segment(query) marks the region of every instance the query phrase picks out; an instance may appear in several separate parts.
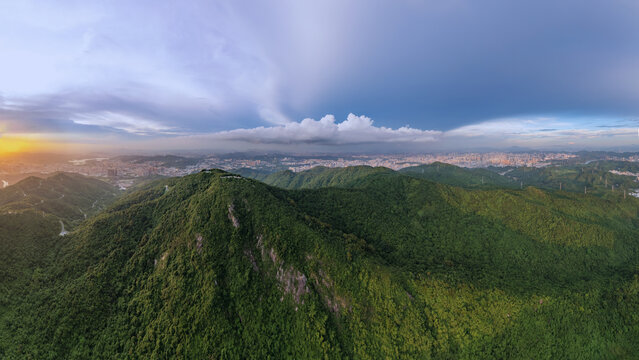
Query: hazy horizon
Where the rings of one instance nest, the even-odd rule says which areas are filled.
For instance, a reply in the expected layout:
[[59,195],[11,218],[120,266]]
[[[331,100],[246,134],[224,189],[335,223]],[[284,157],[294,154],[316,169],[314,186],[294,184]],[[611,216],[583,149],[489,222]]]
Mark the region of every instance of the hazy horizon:
[[0,359],[639,359],[639,1],[384,0],[182,0],[0,0]]

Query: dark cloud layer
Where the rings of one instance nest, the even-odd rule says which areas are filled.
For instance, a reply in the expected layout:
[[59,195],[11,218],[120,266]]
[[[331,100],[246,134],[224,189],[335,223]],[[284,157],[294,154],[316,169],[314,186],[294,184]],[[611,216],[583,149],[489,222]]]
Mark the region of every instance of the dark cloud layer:
[[326,73],[335,75],[327,89],[317,97],[318,101],[313,107],[317,115],[327,107],[336,112],[360,111],[380,119],[404,122],[432,128],[444,129],[488,119],[531,114],[636,115],[639,110],[639,89],[637,64],[639,60],[639,13],[637,3],[617,1],[539,1],[531,2],[495,1],[462,1],[439,5],[430,5],[437,2],[394,4],[392,9],[382,6],[364,10],[365,16],[355,17],[346,36],[348,42],[344,51],[333,54],[333,62],[326,63]]

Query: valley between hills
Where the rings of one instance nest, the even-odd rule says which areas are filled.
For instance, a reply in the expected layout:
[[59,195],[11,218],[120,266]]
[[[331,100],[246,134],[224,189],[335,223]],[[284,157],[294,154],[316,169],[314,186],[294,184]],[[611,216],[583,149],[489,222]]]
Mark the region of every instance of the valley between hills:
[[[0,358],[12,359],[217,358],[224,359],[304,358],[531,359],[634,358],[639,341],[639,199],[625,194],[632,182],[609,175],[604,163],[575,168],[512,170],[509,177],[490,170],[459,168],[441,163],[396,171],[366,166],[264,174],[242,169],[236,171],[208,170],[178,178],[162,178],[140,184],[124,192],[104,181],[63,172],[46,178],[31,177],[0,190]],[[582,183],[592,189],[584,195]]]

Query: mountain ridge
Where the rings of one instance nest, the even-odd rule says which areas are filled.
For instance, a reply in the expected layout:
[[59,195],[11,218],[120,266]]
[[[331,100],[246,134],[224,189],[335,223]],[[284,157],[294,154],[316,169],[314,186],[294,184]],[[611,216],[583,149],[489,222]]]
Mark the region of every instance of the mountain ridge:
[[[637,300],[637,199],[626,199],[622,204],[593,196],[533,189],[507,189],[467,190],[383,170],[355,169],[340,187],[286,190],[219,170],[208,170],[181,178],[159,179],[121,198],[65,237],[50,268],[31,277],[27,299],[13,310],[21,315],[20,322],[4,319],[5,338],[0,337],[3,356],[40,358],[187,357],[262,358],[266,357],[329,358],[406,358],[548,357],[575,358],[613,353],[623,357],[631,353],[639,328],[630,315],[639,307]],[[560,229],[577,229],[582,237]]]

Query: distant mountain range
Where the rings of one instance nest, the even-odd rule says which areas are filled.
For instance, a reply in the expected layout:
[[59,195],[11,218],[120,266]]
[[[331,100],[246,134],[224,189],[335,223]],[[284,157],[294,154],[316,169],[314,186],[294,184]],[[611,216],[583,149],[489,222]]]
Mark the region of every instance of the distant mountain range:
[[622,196],[639,187],[636,177],[618,175],[609,171],[616,170],[639,173],[639,164],[633,162],[593,160],[587,164],[571,162],[567,165],[554,165],[542,167],[510,167],[466,168],[440,162],[404,168],[396,172],[382,167],[357,166],[344,168],[334,168],[318,167],[297,173],[287,170],[273,173],[245,168],[230,171],[241,175],[258,180],[270,185],[286,189],[313,189],[323,187],[352,187],[371,175],[390,176],[406,175],[439,183],[470,189],[494,189],[499,188],[516,189],[532,186],[543,189],[583,193],[585,188],[588,193],[614,198]]

